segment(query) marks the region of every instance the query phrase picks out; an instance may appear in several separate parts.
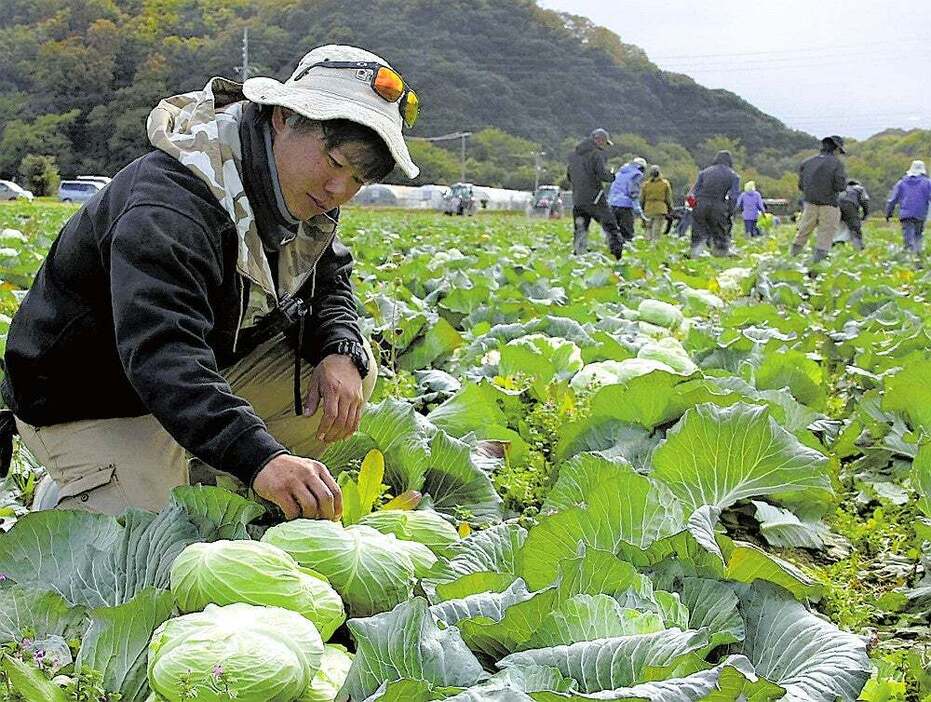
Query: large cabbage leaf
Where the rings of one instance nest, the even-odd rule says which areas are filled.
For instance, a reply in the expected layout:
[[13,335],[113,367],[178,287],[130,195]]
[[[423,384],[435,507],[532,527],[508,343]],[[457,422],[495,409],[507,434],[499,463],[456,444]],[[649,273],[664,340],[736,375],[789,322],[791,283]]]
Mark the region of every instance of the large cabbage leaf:
[[172,615],[173,601],[170,593],[146,587],[130,600],[120,606],[99,608],[93,611],[91,625],[82,642],[75,664],[77,673],[85,669],[95,670],[103,674],[104,689],[119,692],[127,702],[142,701],[148,693],[149,687],[147,680],[148,647],[154,631]]
[[436,511],[460,518],[466,516],[478,521],[497,520],[501,515],[501,502],[487,473],[474,459],[470,445],[440,430],[418,413],[409,404],[392,399],[387,399],[376,405],[370,406],[362,418],[359,430],[350,438],[327,447],[321,459],[331,470],[338,472],[360,460],[373,448],[380,450],[385,458],[385,479],[396,495],[413,489],[430,496]]
[[502,590],[517,578],[519,567],[518,555],[527,537],[527,530],[516,524],[505,523],[474,533],[466,538],[451,545],[448,550],[449,561],[438,568],[420,583],[432,602],[461,598],[471,594]]
[[530,531],[522,554],[521,573],[531,588],[538,589],[552,583],[557,574],[559,561],[576,555],[580,544],[614,553],[623,542],[644,550],[658,540],[683,530],[685,521],[680,504],[664,484],[639,475],[628,467],[625,473],[605,478],[597,490],[591,490],[585,497],[585,507],[575,507],[543,517]]
[[706,504],[724,508],[740,499],[776,493],[801,492],[827,504],[833,494],[827,468],[829,460],[818,452],[804,446],[774,421],[765,407],[740,403],[726,408],[706,403],[690,409],[653,454],[654,477],[664,481],[678,498],[692,511]]
[[349,619],[348,626],[357,645],[357,651],[344,686],[336,700],[362,701],[376,692],[385,681],[410,679],[434,685],[467,687],[472,685],[485,675],[482,667],[463,641],[456,627],[440,630],[431,616],[426,601],[421,598],[414,598],[395,607],[392,611],[362,619]]
[[27,588],[17,585],[13,585],[0,589],[0,644],[21,640],[26,637],[39,640],[55,635],[68,639],[81,636],[88,625],[88,612],[84,606],[72,606],[57,592]]
[[268,530],[262,540],[288,552],[298,563],[325,576],[344,600],[353,616],[365,616],[386,611],[411,597],[419,571],[426,572],[437,559],[427,547],[417,543],[401,541],[392,535],[385,535],[368,526],[356,525],[345,528],[334,522],[300,519],[278,525]]
[[359,524],[371,527],[385,534],[392,534],[399,539],[413,541],[423,544],[440,556],[449,552],[449,547],[460,538],[455,528],[444,518],[432,510],[406,510],[388,509],[373,512],[361,518]]
[[789,702],[833,702],[838,699],[851,701],[857,699],[872,670],[865,639],[845,632],[809,611],[788,592],[768,583],[757,582],[741,596],[741,611],[746,623],[746,638],[741,650],[752,662],[758,674],[784,687],[788,693],[783,699]]
[[497,665],[502,668],[532,664],[555,667],[562,675],[575,679],[583,693],[615,689],[647,681],[649,676],[658,674],[661,669],[671,670],[679,662],[704,648],[709,642],[704,632],[686,631],[672,628],[654,633],[601,639],[515,653],[500,660]]
[[244,498],[219,488],[177,488],[169,504],[158,515],[132,508],[118,519],[104,515],[64,510],[49,510],[30,513],[18,521],[12,530],[0,540],[0,572],[21,585],[55,591],[71,604],[93,607],[112,606],[127,602],[146,587],[168,589],[170,569],[175,558],[188,544],[213,538],[223,533],[239,533],[246,523],[263,511],[250,508]]

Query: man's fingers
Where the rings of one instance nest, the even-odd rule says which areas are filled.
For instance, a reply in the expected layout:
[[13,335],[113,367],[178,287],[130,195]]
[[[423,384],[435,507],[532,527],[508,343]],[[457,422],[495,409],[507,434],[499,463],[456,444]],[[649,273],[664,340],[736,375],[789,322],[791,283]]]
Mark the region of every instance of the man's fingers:
[[340,440],[345,438],[351,434],[351,426],[355,411],[353,402],[344,399],[340,404],[340,412],[337,421],[335,422],[333,440]]
[[305,416],[312,416],[317,410],[320,400],[320,395],[317,382],[312,382],[307,394],[305,402],[304,413]]
[[329,433],[338,416],[339,409],[338,405],[338,401],[334,393],[323,397],[324,412],[319,425],[317,435],[318,440],[322,441],[326,441]]
[[331,520],[335,519],[335,497],[334,493],[319,474],[310,478],[307,484],[307,489],[314,497],[317,508],[316,517]]
[[332,498],[333,519],[337,519],[341,517],[342,513],[342,503],[341,490],[327,468],[321,463],[318,474],[321,481],[327,488]]
[[282,495],[276,495],[272,501],[279,506],[284,514],[285,519],[289,521],[295,519],[301,515],[301,507],[289,492]]
[[320,506],[314,492],[305,484],[294,485],[292,494],[300,506],[300,515],[306,518],[313,519],[322,516]]

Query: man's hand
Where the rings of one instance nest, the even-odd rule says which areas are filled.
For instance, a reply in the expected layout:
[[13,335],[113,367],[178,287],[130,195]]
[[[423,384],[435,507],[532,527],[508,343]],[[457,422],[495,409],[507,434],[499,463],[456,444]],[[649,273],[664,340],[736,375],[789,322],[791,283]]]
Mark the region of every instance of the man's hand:
[[342,513],[342,501],[340,489],[326,467],[318,461],[286,454],[282,454],[269,461],[257,475],[253,483],[253,489],[258,495],[280,507],[288,520],[300,517],[319,519],[338,520]]
[[313,370],[305,403],[304,416],[312,416],[322,405],[323,411],[316,438],[319,442],[330,443],[349,437],[358,429],[364,404],[362,388],[362,378],[352,361],[346,356],[333,354],[324,358]]

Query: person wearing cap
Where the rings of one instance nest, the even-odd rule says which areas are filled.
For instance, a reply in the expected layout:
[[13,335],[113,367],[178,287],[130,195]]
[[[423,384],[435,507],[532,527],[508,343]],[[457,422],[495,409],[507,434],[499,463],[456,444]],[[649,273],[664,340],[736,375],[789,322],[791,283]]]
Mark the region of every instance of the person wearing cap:
[[798,222],[797,234],[791,248],[791,256],[797,256],[802,252],[811,233],[816,230],[815,246],[812,262],[816,263],[826,258],[840,223],[840,210],[838,204],[838,196],[846,189],[847,179],[844,164],[836,154],[845,154],[843,139],[838,135],[823,138],[820,153],[803,161],[799,169],[798,187],[804,197],[804,206]]
[[596,220],[604,230],[609,249],[616,259],[620,260],[623,248],[623,239],[614,215],[608,206],[602,184],[614,182],[615,176],[607,166],[605,150],[609,145],[613,145],[606,130],[598,128],[594,130],[589,137],[581,141],[569,157],[566,176],[572,187],[573,209],[573,253],[577,255],[587,252],[588,229],[592,219]]
[[671,186],[668,180],[662,177],[659,165],[653,165],[650,169],[650,177],[643,185],[640,198],[642,210],[647,219],[647,238],[652,241],[657,241],[663,233],[663,229],[667,223],[667,217],[672,211],[673,207]]
[[845,191],[840,194],[838,202],[842,222],[847,228],[850,234],[850,243],[856,249],[861,251],[864,247],[862,233],[862,221],[866,219],[869,213],[869,196],[864,186],[857,180],[849,178]]
[[188,455],[214,470],[227,472],[279,507],[286,517],[339,518],[341,492],[325,466],[314,459],[326,444],[352,435],[375,381],[376,363],[361,333],[351,284],[352,256],[336,235],[340,208],[366,183],[381,180],[397,165],[411,179],[418,173],[405,145],[401,127],[416,119],[417,97],[383,58],[356,47],[329,45],[306,53],[288,81],[252,77],[243,84],[213,77],[203,89],[163,99],[148,116],[147,131],[153,150],[125,167],[65,224],[9,327],[2,392],[24,443],[55,480],[58,506],[118,514],[130,506],[158,511],[174,487],[188,483]]
[[899,207],[899,215],[903,236],[904,249],[916,254],[922,254],[923,231],[929,210],[929,201],[931,201],[931,181],[928,177],[925,162],[915,159],[906,173],[894,186],[886,203],[885,212],[886,222],[890,220],[897,206]]
[[632,241],[634,237],[634,217],[642,217],[643,213],[640,202],[640,190],[647,164],[646,160],[641,157],[634,157],[619,169],[609,189],[608,202],[611,208],[624,241]]
[[736,203],[739,193],[739,176],[733,169],[733,160],[729,151],[721,150],[715,156],[711,165],[700,172],[692,191],[695,201],[695,205],[692,215],[692,234],[690,250],[688,256],[694,258],[700,255],[706,245],[710,244],[711,253],[715,256],[724,257],[731,255],[730,251],[732,218],[736,208]]

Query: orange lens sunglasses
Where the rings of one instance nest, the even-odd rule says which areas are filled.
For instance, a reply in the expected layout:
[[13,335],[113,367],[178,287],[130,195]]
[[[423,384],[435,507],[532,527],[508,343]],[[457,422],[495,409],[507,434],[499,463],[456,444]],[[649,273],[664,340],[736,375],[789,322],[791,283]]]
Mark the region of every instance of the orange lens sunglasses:
[[410,88],[396,71],[382,64],[376,62],[346,61],[324,61],[306,66],[295,78],[295,81],[302,79],[310,70],[316,67],[321,67],[340,69],[371,70],[370,84],[374,92],[384,99],[389,102],[398,102],[400,113],[405,124],[409,129],[414,125],[419,115],[419,100],[416,93]]

